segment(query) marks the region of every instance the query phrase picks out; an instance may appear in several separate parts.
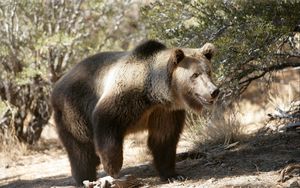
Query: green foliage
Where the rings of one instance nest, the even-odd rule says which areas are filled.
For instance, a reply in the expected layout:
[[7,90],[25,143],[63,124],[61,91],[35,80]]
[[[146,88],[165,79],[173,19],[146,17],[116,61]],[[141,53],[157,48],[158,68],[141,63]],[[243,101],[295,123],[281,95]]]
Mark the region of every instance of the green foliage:
[[[143,19],[147,26],[148,33],[149,38],[158,38],[173,46],[200,47],[207,42],[211,42],[215,44],[219,50],[214,62],[213,63],[215,75],[220,85],[223,85],[223,90],[229,93],[238,95],[255,79],[263,76],[269,71],[291,66],[300,66],[299,64],[288,64],[282,65],[283,61],[275,55],[280,51],[283,58],[288,54],[285,49],[279,49],[289,38],[293,37],[292,31],[299,22],[300,14],[300,1],[277,1],[273,0],[263,1],[247,1],[241,0],[229,1],[219,0],[215,1],[201,0],[194,0],[190,1],[182,0],[178,1],[157,1],[146,6],[142,10]],[[299,56],[300,54],[292,54]]]
[[[17,75],[27,75],[30,77],[41,71],[35,69],[48,69],[51,74],[40,74],[44,79],[50,82],[56,81],[70,65],[70,63],[75,63],[87,56],[102,50],[122,48],[122,44],[112,34],[117,31],[130,27],[126,21],[124,15],[124,9],[131,4],[120,1],[116,2],[104,1],[77,1],[75,2],[67,0],[59,1],[44,1],[37,0],[33,1],[12,1],[0,2],[0,24],[4,26],[0,30],[1,38],[0,49],[0,55],[1,61],[0,68],[7,72],[22,72],[24,67],[25,72]],[[17,64],[21,69],[14,69]],[[32,73],[28,75],[29,68]],[[129,35],[125,31],[124,36]],[[114,5],[119,2],[119,6]],[[120,37],[122,36],[119,31]]]

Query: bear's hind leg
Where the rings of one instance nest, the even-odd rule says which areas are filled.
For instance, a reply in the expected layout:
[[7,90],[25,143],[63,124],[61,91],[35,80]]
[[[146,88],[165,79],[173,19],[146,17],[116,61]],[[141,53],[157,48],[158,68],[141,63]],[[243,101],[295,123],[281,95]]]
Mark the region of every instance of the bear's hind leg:
[[98,156],[95,153],[94,148],[91,147],[92,143],[88,144],[84,144],[76,143],[76,140],[73,144],[72,148],[69,149],[68,153],[71,166],[72,176],[73,176],[75,180],[77,185],[82,185],[82,184],[84,180],[95,181],[96,179],[96,169],[99,164],[100,164],[100,160]]
[[68,156],[70,162],[72,175],[75,180],[77,185],[82,185],[84,180],[88,180],[92,181],[96,180],[96,169],[99,164],[100,164],[100,160],[98,156],[96,155],[93,143],[82,143],[80,142],[71,135],[68,130],[66,130],[62,123],[64,122],[60,121],[56,121],[60,119],[54,115],[57,126],[60,139],[62,142],[67,152]]

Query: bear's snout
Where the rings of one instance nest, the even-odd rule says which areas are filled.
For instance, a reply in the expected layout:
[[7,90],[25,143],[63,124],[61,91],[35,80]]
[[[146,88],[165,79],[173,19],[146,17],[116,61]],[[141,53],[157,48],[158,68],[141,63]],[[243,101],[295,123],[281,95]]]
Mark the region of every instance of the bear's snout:
[[220,92],[219,88],[217,88],[210,93],[212,94],[210,94],[212,99],[216,99],[218,96]]

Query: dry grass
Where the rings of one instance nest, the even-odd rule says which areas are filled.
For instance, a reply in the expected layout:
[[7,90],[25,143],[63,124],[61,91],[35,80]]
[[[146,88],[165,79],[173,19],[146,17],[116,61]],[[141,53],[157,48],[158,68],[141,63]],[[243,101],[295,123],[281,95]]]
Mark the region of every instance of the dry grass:
[[287,69],[287,70],[276,73],[274,77],[274,82],[272,82],[270,89],[268,93],[268,98],[269,108],[274,111],[273,112],[271,111],[267,113],[272,113],[275,111],[281,110],[283,111],[287,111],[291,110],[291,107],[293,103],[297,103],[300,99],[300,69]]
[[[269,92],[268,97],[269,104],[271,105],[274,110],[279,111],[277,110],[287,111],[291,110],[291,104],[296,103],[294,102],[300,101],[300,96],[291,85],[289,85],[283,88],[281,86],[280,88],[278,87],[275,88]],[[284,91],[284,92],[282,91],[283,89]]]
[[296,91],[295,88],[290,85],[286,85],[284,89],[285,92],[282,92],[283,88],[284,87],[278,87],[269,92],[268,99],[270,105],[270,109],[268,114],[269,118],[267,122],[266,128],[273,131],[280,132],[285,130],[284,127],[289,124],[299,122],[300,120],[300,97],[299,92]]
[[29,145],[19,140],[16,135],[14,129],[10,128],[6,128],[0,131],[0,164],[5,166],[7,165],[11,166],[12,165],[19,162],[24,157],[32,155],[39,153],[44,153],[51,150],[59,151],[63,151],[62,146],[58,140],[56,139],[48,139],[48,140],[41,138],[38,142],[33,145]]
[[4,165],[6,164],[10,164],[13,162],[17,161],[20,157],[21,156],[28,154],[29,154],[29,150],[26,144],[23,143],[18,140],[12,130],[4,130],[6,131],[2,134],[0,134],[0,144],[1,142],[0,149],[0,164]]
[[[17,137],[15,131],[13,124],[13,122],[10,122],[10,125],[6,127],[5,125],[1,125],[0,134],[0,160],[0,164],[4,165],[6,164],[10,164],[13,162],[18,160],[20,156],[22,156],[26,154],[28,154],[28,148],[26,144],[20,142]],[[7,103],[1,101],[0,106],[0,117],[2,118],[7,110],[9,110],[12,112],[12,116],[14,116],[15,112],[16,109],[12,106]]]
[[238,115],[237,110],[233,109],[234,110],[222,108],[215,108],[211,113],[211,115],[207,115],[199,116],[189,113],[187,120],[187,130],[185,136],[187,138],[196,145],[200,144],[209,143],[227,145],[233,142],[242,140],[245,137],[242,131],[242,127]]
[[[142,132],[138,133],[127,135],[124,142],[124,161],[125,165],[128,164],[134,164],[143,163],[147,161],[151,161],[152,159],[150,152],[147,147],[147,141],[148,133],[146,132]],[[138,154],[138,155],[135,154],[139,153]]]

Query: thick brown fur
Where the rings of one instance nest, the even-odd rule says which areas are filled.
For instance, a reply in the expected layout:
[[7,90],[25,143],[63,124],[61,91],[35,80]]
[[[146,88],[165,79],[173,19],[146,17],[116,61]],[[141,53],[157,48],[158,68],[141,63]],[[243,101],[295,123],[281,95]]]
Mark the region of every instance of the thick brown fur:
[[[96,168],[101,162],[105,171],[112,177],[118,177],[123,161],[123,141],[126,134],[142,130],[149,130],[148,146],[152,153],[155,167],[162,179],[176,178],[175,165],[176,147],[183,128],[185,117],[185,110],[189,108],[199,112],[203,106],[210,105],[216,96],[211,95],[218,90],[212,83],[209,77],[208,57],[212,55],[210,51],[206,54],[200,50],[197,57],[186,56],[185,51],[189,49],[169,49],[159,42],[153,41],[146,41],[130,52],[108,52],[97,54],[82,61],[73,68],[55,84],[52,95],[52,103],[57,130],[60,138],[67,151],[72,171],[72,175],[79,186],[85,180],[96,180]],[[203,80],[208,83],[203,84]]]

